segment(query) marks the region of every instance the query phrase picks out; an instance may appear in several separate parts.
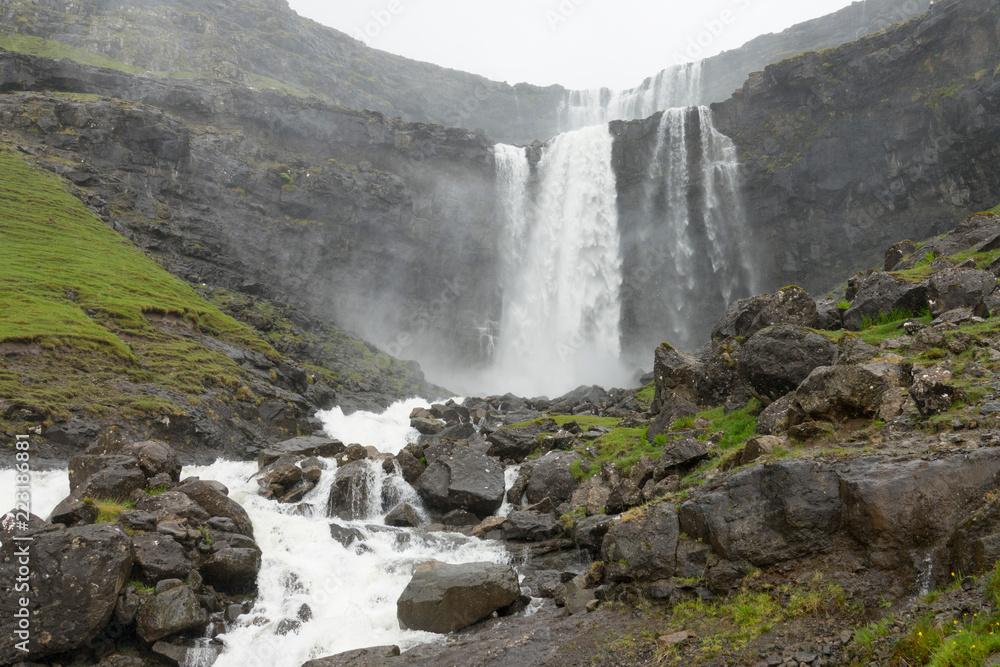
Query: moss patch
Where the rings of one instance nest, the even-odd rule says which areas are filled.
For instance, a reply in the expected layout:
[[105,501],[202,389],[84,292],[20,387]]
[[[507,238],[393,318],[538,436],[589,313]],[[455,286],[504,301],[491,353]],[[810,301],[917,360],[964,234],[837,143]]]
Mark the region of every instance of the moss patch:
[[191,400],[217,388],[229,392],[241,386],[243,370],[221,352],[209,349],[196,340],[205,334],[278,360],[282,356],[248,329],[199,297],[190,286],[166,272],[90,212],[64,188],[60,178],[33,167],[8,150],[0,149],[0,267],[0,343],[5,349],[0,361],[0,401],[15,401],[52,415],[66,415],[77,410],[97,417],[124,411],[126,415],[175,413],[184,407],[164,398],[164,391],[146,391],[148,384]]

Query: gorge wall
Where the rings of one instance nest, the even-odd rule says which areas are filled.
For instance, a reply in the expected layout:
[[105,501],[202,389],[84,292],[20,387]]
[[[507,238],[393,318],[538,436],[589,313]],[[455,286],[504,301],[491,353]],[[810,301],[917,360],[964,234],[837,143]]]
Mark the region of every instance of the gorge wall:
[[[374,50],[344,33],[300,17],[282,0],[214,0],[210,2],[138,0],[126,4],[104,0],[69,2],[65,0],[1,0],[0,5],[0,46],[17,45],[39,55],[75,58],[73,47],[104,56],[104,66],[161,78],[206,78],[314,97],[347,108],[371,110],[412,121],[436,123],[451,127],[479,128],[498,141],[526,144],[536,139],[546,140],[563,131],[581,126],[572,124],[574,92],[559,86],[512,85]],[[926,10],[928,0],[864,0],[828,16],[794,26],[780,33],[761,36],[744,46],[707,59],[703,65],[705,86],[686,103],[703,104],[725,100],[742,84],[748,74],[782,58],[843,43]],[[666,46],[662,66],[673,66],[678,58],[695,61],[750,6],[745,0],[734,0],[728,19],[715,21],[689,43]],[[624,96],[645,96],[658,78],[654,76]],[[2,41],[13,36],[50,40],[46,44]],[[628,118],[643,118],[667,106],[640,109]],[[608,99],[612,91],[585,91],[584,97]]]
[[881,263],[881,248],[904,238],[919,240],[945,231],[957,214],[988,209],[1000,202],[1000,29],[997,4],[984,0],[948,0],[935,3],[924,16],[834,50],[809,53],[777,63],[754,75],[730,100],[712,107],[718,127],[738,145],[744,170],[747,214],[764,289],[795,283],[813,291],[828,291],[850,269],[861,269]]
[[[52,154],[95,211],[174,273],[192,282],[264,294],[351,329],[398,357],[418,359],[438,375],[449,368],[481,368],[495,359],[498,335],[518,312],[548,313],[546,303],[524,289],[518,302],[505,258],[505,218],[498,183],[497,153],[523,154],[523,190],[552,233],[524,245],[524,256],[593,268],[586,281],[566,272],[566,285],[598,284],[597,296],[619,285],[618,352],[632,368],[648,365],[649,350],[666,337],[688,350],[698,346],[727,302],[749,292],[794,283],[822,293],[849,270],[877,263],[876,250],[904,237],[925,238],[971,209],[992,207],[999,200],[997,78],[999,71],[997,10],[988,0],[951,0],[900,26],[831,50],[789,58],[753,76],[731,100],[713,107],[672,110],[643,120],[614,122],[598,156],[581,149],[594,165],[609,160],[615,202],[589,242],[600,247],[610,229],[620,246],[619,276],[608,279],[615,259],[576,253],[558,220],[573,215],[569,200],[545,201],[548,180],[556,193],[575,192],[584,207],[601,189],[586,179],[605,171],[588,167],[578,177],[555,177],[561,140],[523,150],[497,146],[487,134],[389,118],[377,111],[351,111],[327,102],[213,77],[185,79],[0,51],[0,108],[4,142]],[[546,326],[574,354],[612,338],[605,311],[586,304],[568,314],[561,309]],[[38,4],[38,16],[63,25],[60,40],[93,35],[52,2]],[[71,6],[99,17],[112,10],[94,3]],[[530,360],[532,351],[521,344],[505,354]],[[169,22],[181,17],[174,8],[153,13]],[[155,52],[143,66],[168,67]],[[195,59],[200,49],[177,36]]]

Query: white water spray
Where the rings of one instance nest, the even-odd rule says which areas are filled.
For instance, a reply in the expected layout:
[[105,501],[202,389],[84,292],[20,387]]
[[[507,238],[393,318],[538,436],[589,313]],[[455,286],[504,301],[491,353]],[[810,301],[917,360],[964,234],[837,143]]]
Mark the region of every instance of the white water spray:
[[661,110],[701,104],[702,86],[702,65],[700,61],[680,65],[663,70],[636,88],[618,91],[605,88],[568,92],[561,109],[561,124],[565,130],[573,130],[594,125],[602,125],[614,120],[632,120],[646,118]]
[[613,139],[606,126],[595,126],[558,136],[546,147],[538,168],[539,191],[533,203],[529,203],[527,158],[510,147],[499,149],[497,161],[503,208],[509,230],[505,237],[504,303],[500,337],[488,388],[528,396],[540,393],[557,396],[584,382],[611,385],[626,383],[628,375],[620,363],[620,291],[622,279],[618,224],[616,180],[611,162]]

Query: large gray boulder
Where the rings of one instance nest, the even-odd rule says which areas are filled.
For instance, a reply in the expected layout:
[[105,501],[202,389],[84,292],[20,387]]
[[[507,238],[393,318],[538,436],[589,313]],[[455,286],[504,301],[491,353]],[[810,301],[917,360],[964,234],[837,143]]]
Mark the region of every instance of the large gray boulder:
[[145,584],[153,586],[159,581],[165,579],[184,579],[193,568],[192,564],[182,546],[170,536],[157,533],[138,533],[133,536],[133,541],[136,575]]
[[[17,531],[17,537],[31,538],[32,542],[14,541],[14,525],[5,520],[0,535],[0,578],[5,584],[5,593],[0,598],[0,664],[30,661],[46,656],[80,649],[87,645],[111,620],[119,594],[131,571],[133,562],[131,540],[120,527],[110,524],[91,525],[69,528],[45,524],[36,519],[28,531]],[[21,597],[27,598],[30,617],[29,653],[20,652],[16,646],[22,639],[17,636]],[[30,571],[27,591],[18,591],[16,587],[23,558],[28,558]]]
[[915,283],[889,273],[876,271],[864,276],[857,287],[850,308],[843,314],[844,327],[851,330],[859,330],[864,319],[877,320],[881,314],[887,314],[899,309],[905,309],[915,315],[927,306],[927,288],[925,283]]
[[312,436],[301,436],[272,445],[258,454],[258,465],[262,469],[268,466],[284,456],[318,457],[329,458],[337,457],[345,451],[346,447],[341,441],[327,437],[311,435]]
[[484,562],[455,565],[434,562],[420,566],[397,601],[397,615],[401,628],[428,631],[442,634],[457,631],[489,616],[494,612],[513,603],[520,595],[518,576],[511,566]]
[[759,295],[740,300],[731,305],[725,314],[714,327],[711,336],[713,340],[722,340],[728,338],[748,338],[762,329],[779,324],[792,324],[815,329],[819,323],[819,316],[816,303],[805,291],[795,285],[784,288],[773,294]]
[[[933,586],[949,581],[947,543],[962,539],[963,528],[975,527],[976,521],[966,521],[976,503],[988,493],[995,491],[1000,472],[1000,451],[987,449],[933,461],[892,461],[870,458],[852,461],[842,473],[843,522],[847,531],[865,551],[866,556],[876,568],[908,570],[911,577],[929,564],[939,578],[927,584]],[[914,561],[913,552],[919,552],[928,562]]]
[[794,394],[788,416],[788,427],[807,421],[841,421],[852,418],[878,416],[886,391],[905,386],[907,375],[905,369],[898,364],[887,361],[876,361],[865,364],[817,367],[801,384]]
[[328,500],[328,516],[350,521],[372,518],[375,513],[372,503],[375,499],[372,493],[379,494],[378,489],[373,489],[376,478],[371,463],[366,460],[357,460],[338,467]]
[[526,490],[527,498],[530,504],[540,503],[546,498],[550,498],[554,505],[558,505],[569,500],[579,485],[572,472],[573,463],[582,460],[581,456],[575,452],[554,451],[535,461],[528,464],[528,484]]
[[254,544],[254,548],[240,547],[232,547],[224,548],[211,555],[201,566],[199,570],[206,582],[218,590],[227,594],[236,595],[252,592],[256,583],[256,578],[261,566],[261,552]]
[[956,268],[937,272],[931,276],[927,283],[927,293],[928,305],[931,315],[935,317],[953,309],[966,308],[985,316],[1000,304],[1000,288],[995,275],[991,272],[973,269],[962,269]]
[[832,546],[831,536],[839,530],[841,514],[839,476],[831,468],[807,461],[782,461],[740,471],[700,497],[685,502],[679,509],[680,530],[693,538],[701,538],[719,556],[733,562],[747,562],[758,567],[765,567],[794,558],[828,551]]
[[816,367],[832,365],[838,348],[836,343],[825,337],[800,326],[792,325],[776,325],[757,332],[743,346],[737,367],[740,378],[761,401],[766,405],[795,390]]
[[168,636],[187,630],[191,630],[205,625],[208,619],[206,611],[202,608],[191,586],[183,585],[159,593],[146,602],[139,611],[136,618],[137,632],[144,641],[151,643]]
[[238,532],[249,537],[254,538],[253,525],[245,509],[222,492],[219,484],[200,480],[190,480],[173,490],[184,494],[199,505],[212,517],[223,517],[231,519],[234,523]]
[[605,562],[622,564],[628,567],[636,579],[650,581],[672,577],[676,570],[676,554],[680,530],[677,512],[671,505],[657,504],[643,510],[639,517],[613,524],[604,537],[601,547],[601,557]]
[[389,659],[400,656],[400,648],[395,645],[387,645],[353,650],[303,663],[302,667],[384,667]]
[[429,507],[445,512],[460,509],[469,511],[482,518],[491,515],[501,506],[505,489],[503,464],[497,459],[465,446],[450,441],[427,447],[425,454],[429,465],[413,485]]

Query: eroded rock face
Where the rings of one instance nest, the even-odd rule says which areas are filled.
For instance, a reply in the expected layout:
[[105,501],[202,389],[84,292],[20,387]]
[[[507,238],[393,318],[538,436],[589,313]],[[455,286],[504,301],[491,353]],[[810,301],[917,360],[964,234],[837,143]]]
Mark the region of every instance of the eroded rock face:
[[16,582],[22,556],[19,551],[28,545],[30,591],[24,595],[30,602],[31,631],[27,654],[16,650],[19,606],[20,597],[13,585],[0,599],[0,663],[9,664],[26,659],[30,660],[83,647],[103,629],[111,619],[120,590],[130,576],[133,560],[131,539],[120,527],[110,524],[80,526],[68,529],[39,523],[36,528],[16,534],[33,539],[30,543],[16,542],[5,534],[0,552],[0,577],[6,582]]
[[828,467],[807,461],[789,461],[745,470],[737,473],[700,497],[684,503],[679,510],[680,529],[693,538],[700,538],[711,546],[714,553],[730,561],[745,561],[761,568],[798,557],[822,552],[832,547],[831,537],[841,528],[840,477]]
[[470,625],[515,601],[521,595],[517,575],[512,567],[486,563],[472,563],[460,565],[432,563],[420,566],[397,602],[397,615],[402,628],[440,633],[450,633]]

